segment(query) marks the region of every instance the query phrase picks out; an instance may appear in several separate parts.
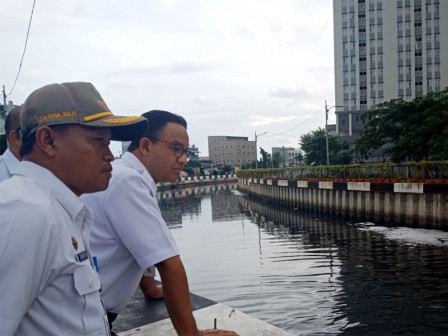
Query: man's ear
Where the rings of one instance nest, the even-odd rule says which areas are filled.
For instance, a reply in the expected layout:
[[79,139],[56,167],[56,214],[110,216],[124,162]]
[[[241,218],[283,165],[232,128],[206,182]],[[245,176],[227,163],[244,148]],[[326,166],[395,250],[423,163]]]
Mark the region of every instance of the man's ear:
[[13,130],[9,132],[8,137],[8,142],[10,145],[12,144],[17,147],[18,145],[20,148],[20,141],[21,143],[19,132],[18,134],[17,130]]
[[148,155],[151,149],[152,142],[150,139],[146,137],[142,137],[140,140],[139,145],[139,149],[144,155]]
[[55,145],[55,141],[58,136],[57,132],[51,128],[47,126],[43,126],[39,128],[38,128],[35,135],[36,139],[36,143],[35,145],[40,148],[41,151],[45,152],[48,156],[53,157],[56,153]]

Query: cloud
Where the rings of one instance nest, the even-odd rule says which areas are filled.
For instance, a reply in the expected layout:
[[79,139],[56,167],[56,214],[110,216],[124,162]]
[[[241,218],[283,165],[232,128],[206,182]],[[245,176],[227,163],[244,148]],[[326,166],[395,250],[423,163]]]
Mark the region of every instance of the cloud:
[[261,126],[273,124],[284,123],[285,123],[293,120],[297,118],[294,116],[274,117],[258,116],[253,116],[249,118],[253,120],[248,123],[252,126]]
[[205,106],[212,106],[217,104],[216,102],[210,99],[201,97],[194,97],[193,100],[195,104]]

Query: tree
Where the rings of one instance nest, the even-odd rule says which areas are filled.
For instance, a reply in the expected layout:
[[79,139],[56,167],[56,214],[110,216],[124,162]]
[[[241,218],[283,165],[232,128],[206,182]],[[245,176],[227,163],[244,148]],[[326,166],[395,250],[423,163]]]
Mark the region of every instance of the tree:
[[271,154],[267,152],[262,148],[260,146],[260,153],[262,157],[259,162],[259,168],[267,168],[271,167]]
[[225,173],[229,174],[230,173],[234,170],[233,169],[231,165],[224,165],[222,169],[222,172]]
[[[326,157],[326,131],[319,127],[318,129],[301,136],[299,144],[300,144],[301,148],[305,154],[304,160],[306,165],[326,165],[327,162]],[[341,152],[343,145],[340,139],[339,135],[330,134],[328,134],[330,164],[350,164],[352,159],[350,152]]]
[[272,159],[272,164],[273,168],[280,168],[278,167],[283,166],[283,159],[282,155],[278,152],[274,153],[273,152]]
[[384,146],[386,154],[390,155],[392,162],[431,160],[448,160],[448,87],[442,91],[429,93],[423,97],[408,102],[401,99],[395,99],[379,105],[377,109],[364,112],[360,117],[368,121],[355,143],[355,151],[365,157],[372,151]]

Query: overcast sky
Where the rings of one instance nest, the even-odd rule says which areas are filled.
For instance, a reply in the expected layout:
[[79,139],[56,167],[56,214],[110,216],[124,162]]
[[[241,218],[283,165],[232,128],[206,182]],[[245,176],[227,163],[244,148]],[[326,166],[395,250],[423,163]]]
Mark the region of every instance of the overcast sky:
[[[297,148],[300,136],[325,125],[324,104],[334,105],[333,38],[332,0],[96,0],[36,0],[26,52],[16,86],[7,99],[20,105],[32,91],[46,84],[73,81],[88,81],[95,85],[115,115],[139,115],[151,109],[164,109],[181,115],[187,119],[191,145],[195,144],[203,155],[208,155],[207,136],[212,135],[245,136],[254,141],[254,134],[269,132],[258,138],[258,145],[271,153],[271,147],[291,146]],[[7,95],[12,90],[23,52],[33,0],[2,0],[0,4],[0,40],[2,44],[0,75],[0,85],[5,85]],[[330,110],[330,122],[334,119],[334,110]],[[119,150],[119,145],[113,144],[115,155]]]

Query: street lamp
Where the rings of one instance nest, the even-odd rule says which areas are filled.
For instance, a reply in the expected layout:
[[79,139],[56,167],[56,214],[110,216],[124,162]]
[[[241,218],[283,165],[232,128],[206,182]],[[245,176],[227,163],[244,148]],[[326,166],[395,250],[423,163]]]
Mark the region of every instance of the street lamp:
[[257,156],[258,152],[257,142],[257,138],[268,133],[269,132],[265,132],[261,134],[257,135],[256,130],[255,132],[255,139],[256,155],[256,168],[258,168],[258,160]]
[[328,132],[328,114],[329,110],[333,108],[343,107],[345,106],[332,106],[328,108],[326,100],[325,101],[325,126],[326,144],[326,163],[327,167],[330,163],[329,156],[329,149]]

